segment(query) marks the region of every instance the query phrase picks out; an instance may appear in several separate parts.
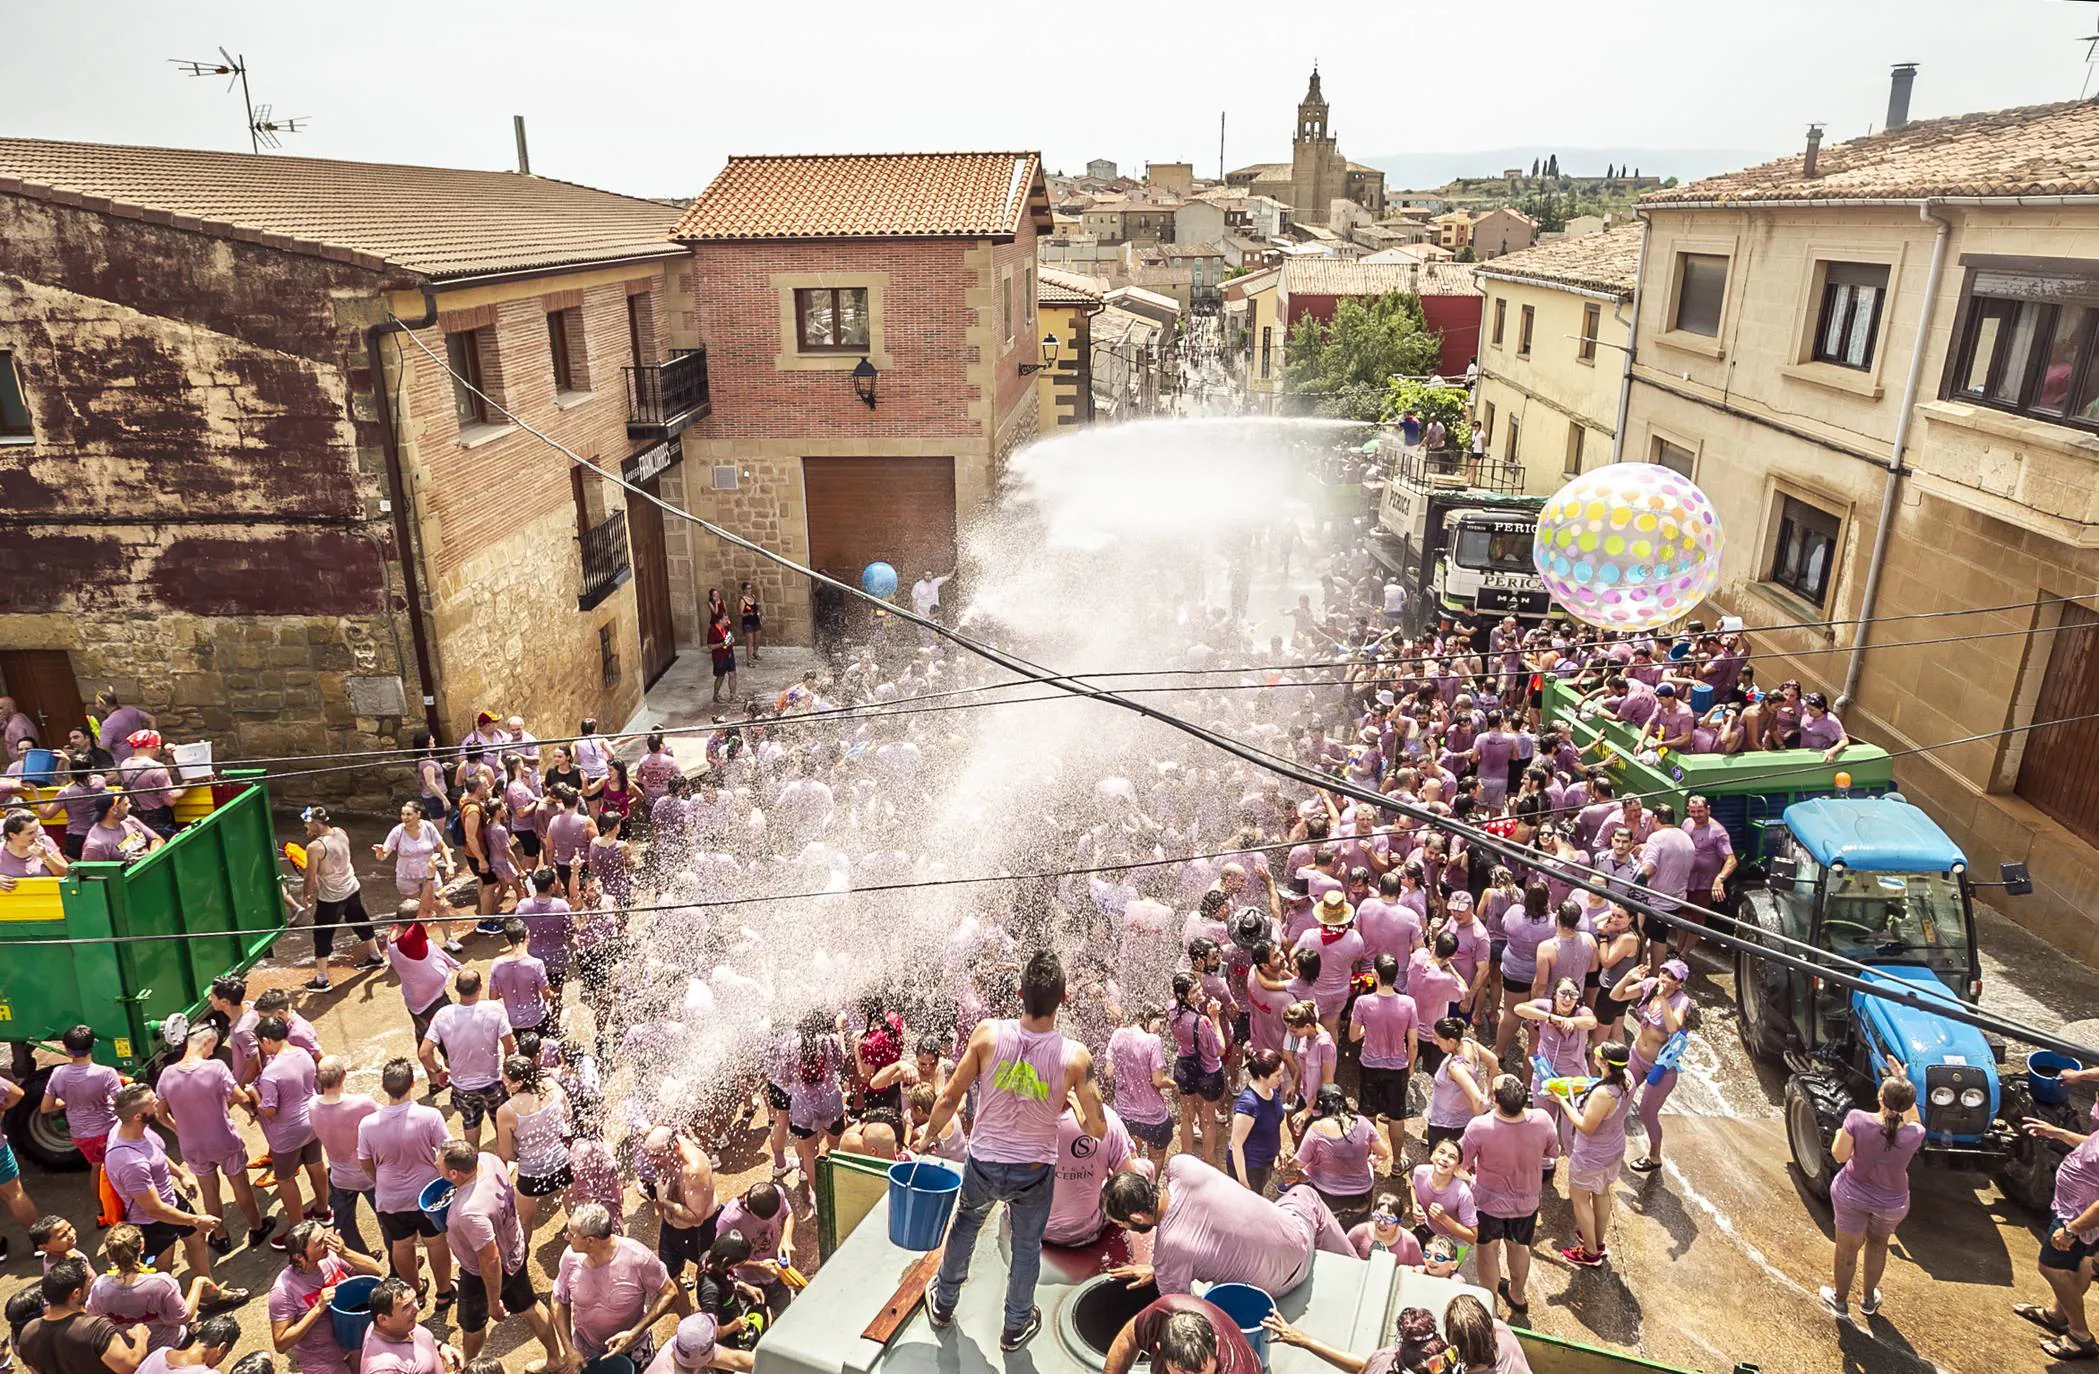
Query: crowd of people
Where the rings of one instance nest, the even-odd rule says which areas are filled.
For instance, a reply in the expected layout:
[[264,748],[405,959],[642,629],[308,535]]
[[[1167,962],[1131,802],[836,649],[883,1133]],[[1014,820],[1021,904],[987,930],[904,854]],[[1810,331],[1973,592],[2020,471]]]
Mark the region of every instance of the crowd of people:
[[[960,715],[908,714],[912,699],[981,689],[1001,679],[923,637],[896,636],[770,699],[731,709],[703,741],[617,740],[585,719],[574,738],[542,744],[514,717],[485,712],[457,745],[418,740],[415,792],[372,854],[392,867],[391,920],[375,923],[346,832],[319,806],[303,813],[313,992],[332,988],[330,957],[346,932],[355,944],[352,973],[387,969],[416,1050],[367,1065],[327,1053],[289,994],[214,984],[210,1013],[156,1087],[122,1081],[94,1061],[91,1030],[42,1101],[104,1173],[103,1253],[121,1280],[90,1279],[73,1224],[39,1214],[1,1151],[0,1194],[44,1257],[41,1287],[8,1304],[17,1344],[34,1374],[134,1374],[145,1362],[218,1366],[232,1351],[216,1314],[249,1298],[212,1278],[239,1231],[286,1257],[267,1299],[273,1346],[307,1374],[339,1374],[346,1362],[322,1313],[355,1276],[381,1279],[361,1349],[364,1374],[473,1373],[494,1324],[515,1320],[556,1372],[623,1353],[651,1371],[749,1368],[749,1349],[806,1280],[794,1261],[826,1149],[945,1159],[965,1174],[945,1260],[926,1300],[936,1328],[951,1322],[979,1230],[994,1204],[1010,1209],[1012,1250],[1001,1343],[1017,1350],[1041,1319],[1032,1299],[1043,1245],[1088,1245],[1118,1226],[1136,1238],[1130,1281],[1157,1283],[1160,1309],[1131,1325],[1122,1357],[1141,1350],[1182,1374],[1249,1374],[1243,1342],[1185,1297],[1219,1281],[1287,1293],[1310,1275],[1318,1253],[1389,1253],[1401,1265],[1476,1281],[1496,1302],[1403,1316],[1392,1345],[1367,1357],[1329,1349],[1283,1321],[1274,1336],[1352,1371],[1525,1368],[1504,1319],[1527,1317],[1533,1258],[1608,1265],[1619,1184],[1663,1168],[1664,1106],[1696,1030],[1691,930],[1638,916],[1569,880],[1587,874],[1686,914],[1719,900],[1736,865],[1729,835],[1698,798],[1673,810],[1616,791],[1607,759],[1585,754],[1540,715],[1539,679],[1551,674],[1642,734],[1641,749],[1849,746],[1842,726],[1794,683],[1761,695],[1740,627],[1662,637],[1523,628],[1408,632],[1365,557],[1341,552],[1322,570],[1321,609],[1299,601],[1291,635],[1259,642],[1243,622],[1211,608],[1153,626],[1204,722],[1295,764],[1387,796],[1426,818],[1311,787],[1176,737],[1106,773],[1043,768],[1032,849],[1067,860],[989,889],[910,963],[791,946],[806,932],[781,921],[794,903],[838,914],[824,931],[873,929],[942,868],[939,836],[916,825],[978,728]],[[1862,1257],[1869,1314],[1889,1238],[1906,1205],[1914,1095],[1899,1081],[1846,1133],[1835,1284],[1824,1299],[1840,1310]],[[69,838],[54,846],[41,820],[8,820],[0,878],[63,870],[76,804],[80,854],[125,797],[139,807],[173,790],[148,722],[130,722],[118,802],[63,803]],[[2099,1220],[2099,1136],[2079,1138],[2053,1270],[2088,1282]],[[721,1152],[763,1131],[771,1168],[744,1191],[720,1187]],[[2032,1317],[2086,1343],[2081,1285]],[[560,1212],[567,1246],[543,1268],[527,1244],[536,1223]],[[1541,1203],[1564,1183],[1572,1229],[1543,1235]],[[281,1213],[247,1179],[259,1136]],[[744,643],[756,659],[759,611],[746,585]],[[1510,851],[1493,852],[1441,822],[1484,828]],[[472,894],[456,907],[445,885],[463,867]],[[456,1349],[420,1324],[445,1314]]]

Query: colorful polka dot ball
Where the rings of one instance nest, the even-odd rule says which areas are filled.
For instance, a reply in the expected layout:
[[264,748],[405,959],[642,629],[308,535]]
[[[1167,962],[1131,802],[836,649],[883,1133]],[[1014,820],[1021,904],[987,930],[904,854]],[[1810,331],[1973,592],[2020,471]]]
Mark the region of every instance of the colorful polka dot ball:
[[1722,529],[1711,503],[1687,478],[1658,464],[1620,463],[1603,466],[1568,483],[1544,503],[1533,548],[1536,567],[1558,607],[1582,622],[1603,628],[1652,629],[1688,616],[1719,582]]

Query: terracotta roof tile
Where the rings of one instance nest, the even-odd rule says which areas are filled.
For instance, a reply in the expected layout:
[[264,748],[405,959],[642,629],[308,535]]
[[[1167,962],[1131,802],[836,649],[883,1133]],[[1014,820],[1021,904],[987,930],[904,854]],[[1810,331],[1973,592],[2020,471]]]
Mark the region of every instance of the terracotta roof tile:
[[1290,257],[1282,267],[1281,288],[1285,294],[1373,297],[1393,292],[1415,291],[1425,295],[1481,295],[1481,291],[1472,279],[1469,267],[1446,263],[1417,264],[1412,262],[1372,263],[1317,256]]
[[1599,233],[1563,238],[1495,258],[1472,269],[1483,277],[1509,277],[1555,285],[1568,285],[1630,297],[1636,284],[1643,227],[1636,221]]
[[1049,229],[1049,212],[1037,154],[1030,152],[941,153],[735,157],[707,187],[678,224],[675,237],[686,240],[894,237],[1003,237],[1017,234],[1026,216],[1037,216],[1039,229]]
[[547,178],[500,172],[337,161],[302,157],[0,138],[0,190],[45,199],[69,200],[225,236],[245,237],[287,249],[440,278],[565,265],[677,251],[667,238],[680,213],[673,207]]
[[2082,101],[2020,107],[1910,123],[1906,127],[1821,148],[1814,180],[1803,180],[1801,154],[1646,195],[1640,203],[1663,206],[1676,202],[1810,201],[1844,198],[1986,197],[2099,193],[2099,104]]
[[1037,267],[1037,305],[1083,305],[1099,303],[1107,288],[1104,280],[1065,272],[1047,267]]

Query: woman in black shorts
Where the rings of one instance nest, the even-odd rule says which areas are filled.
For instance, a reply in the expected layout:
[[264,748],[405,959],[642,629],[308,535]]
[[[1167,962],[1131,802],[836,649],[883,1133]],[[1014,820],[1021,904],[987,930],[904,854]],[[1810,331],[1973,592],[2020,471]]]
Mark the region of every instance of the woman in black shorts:
[[752,583],[746,581],[741,584],[740,610],[740,622],[746,646],[746,662],[752,665],[760,661],[759,651],[762,632],[762,613],[758,596]]
[[568,1188],[572,1178],[569,1159],[570,1103],[559,1083],[544,1078],[535,1059],[515,1053],[504,1059],[501,1071],[507,1098],[495,1113],[495,1153],[516,1165],[516,1203],[519,1220],[529,1235],[542,1199]]

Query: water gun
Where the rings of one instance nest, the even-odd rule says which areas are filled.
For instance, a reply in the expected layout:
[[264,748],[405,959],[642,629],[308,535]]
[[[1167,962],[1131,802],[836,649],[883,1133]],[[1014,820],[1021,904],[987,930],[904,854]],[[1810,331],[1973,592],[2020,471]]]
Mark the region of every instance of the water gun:
[[1646,1077],[1646,1083],[1651,1086],[1658,1085],[1665,1074],[1677,1069],[1688,1042],[1688,1031],[1680,1030],[1671,1035],[1662,1048]]
[[1350,986],[1353,991],[1360,995],[1370,995],[1375,991],[1376,985],[1375,972],[1362,972],[1354,975],[1351,979]]

